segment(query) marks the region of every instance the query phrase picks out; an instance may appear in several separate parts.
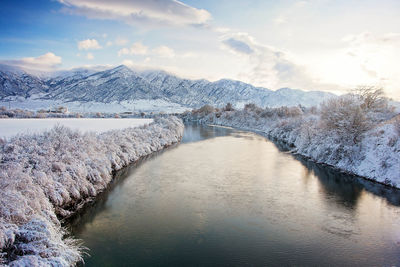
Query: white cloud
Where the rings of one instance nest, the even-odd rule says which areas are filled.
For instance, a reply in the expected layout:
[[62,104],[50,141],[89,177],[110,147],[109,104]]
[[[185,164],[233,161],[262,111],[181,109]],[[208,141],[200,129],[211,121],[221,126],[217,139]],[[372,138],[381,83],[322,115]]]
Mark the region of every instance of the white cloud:
[[212,27],[212,31],[213,30],[218,33],[224,34],[230,32],[231,30],[230,28],[226,27]]
[[319,74],[326,82],[337,83],[350,88],[360,85],[371,85],[382,86],[389,95],[399,98],[398,86],[400,83],[400,70],[397,63],[400,62],[400,51],[398,48],[400,45],[400,33],[395,33],[375,34],[368,32],[345,36],[342,40],[342,45],[346,47],[334,50],[328,55],[323,55],[320,57],[322,62],[315,68],[314,72]]
[[132,69],[138,71],[151,70],[160,69],[155,67],[147,64],[149,61],[147,57],[143,62],[135,62],[132,60],[127,59],[123,60],[121,64],[122,64]]
[[128,60],[126,59],[122,61],[122,65],[124,65],[130,67],[134,66],[134,62],[132,60]]
[[186,59],[193,58],[198,58],[199,56],[199,55],[193,52],[186,52],[182,54],[181,55],[182,58],[188,58]]
[[158,47],[153,49],[153,53],[160,57],[165,58],[171,58],[175,57],[175,53],[173,49],[168,47],[164,45]]
[[[164,65],[160,66],[159,64],[149,64],[149,61],[147,57],[145,60],[141,61],[135,61],[127,59],[124,60],[120,63],[130,68],[135,71],[155,70],[159,70],[161,69],[164,71],[173,75],[176,75],[182,77],[182,69],[178,68],[175,66]],[[187,77],[186,75],[186,78],[195,78],[193,77]]]
[[62,63],[62,58],[58,56],[51,52],[49,52],[45,54],[37,57],[28,57],[15,60],[8,60],[0,61],[0,63],[9,65],[14,66],[20,67],[24,69],[34,70],[41,71],[49,71],[53,70],[59,65]]
[[280,25],[288,22],[288,18],[287,17],[283,15],[280,15],[274,19],[273,18],[273,22],[277,25]]
[[130,53],[134,55],[143,55],[147,54],[148,49],[147,46],[143,45],[141,42],[137,42],[133,44],[130,49]]
[[398,84],[400,84],[400,70],[397,65],[400,60],[400,52],[398,48],[400,44],[400,33],[388,33],[379,35],[368,32],[343,37],[341,48],[330,50],[330,53],[313,54],[309,61],[297,61],[288,53],[267,45],[261,44],[246,33],[234,33],[226,34],[221,38],[222,48],[240,57],[243,63],[242,71],[236,76],[241,80],[257,85],[275,89],[285,87],[298,88],[308,90],[324,90],[339,93],[345,92],[360,85],[371,85],[382,86],[388,95],[399,99]]
[[140,42],[136,42],[129,48],[123,48],[118,51],[118,56],[125,55],[146,55],[148,51],[148,47],[144,45]]
[[118,51],[118,56],[127,55],[131,54],[130,53],[130,49],[126,48],[123,48]]
[[119,20],[129,24],[133,24],[143,26],[143,24],[170,25],[201,25],[206,23],[211,17],[210,13],[203,9],[198,9],[185,4],[176,0],[137,0],[133,1],[123,0],[116,0],[112,1],[104,0],[59,0],[59,2],[65,5],[65,10],[72,13],[86,16],[90,18]]
[[129,41],[127,39],[121,38],[117,38],[114,42],[112,41],[108,41],[106,44],[107,47],[114,45],[120,46],[124,46],[124,45],[128,44]]
[[345,36],[342,40],[343,42],[348,43],[354,46],[357,46],[367,44],[399,44],[400,42],[400,33],[392,33],[394,32],[384,34],[380,36],[374,34],[370,32],[362,32],[364,33],[349,35]]
[[287,24],[290,22],[296,21],[296,16],[299,14],[303,14],[304,10],[310,3],[309,1],[296,1],[292,2],[288,2],[291,4],[287,5],[282,5],[284,6],[277,16],[271,20],[276,25],[282,25]]
[[232,53],[243,58],[244,62],[242,72],[238,74],[239,79],[250,83],[257,86],[263,86],[272,89],[278,89],[284,87],[299,88],[307,90],[332,90],[332,86],[328,84],[323,84],[316,81],[307,71],[304,66],[299,65],[289,58],[288,54],[273,47],[258,43],[254,38],[246,33],[232,33],[222,37],[222,48],[227,50]]
[[86,40],[85,40],[78,42],[78,49],[81,50],[99,49],[103,48],[101,47],[96,39],[88,39]]
[[223,40],[223,44],[224,44],[234,52],[241,54],[245,54],[249,55],[255,52],[246,42],[233,37],[230,37],[230,38]]
[[118,51],[118,56],[129,55],[153,55],[162,58],[171,58],[175,57],[175,51],[171,48],[167,46],[163,45],[159,46],[155,48],[150,51],[148,47],[144,45],[140,42],[135,42],[131,47],[127,48],[123,48]]
[[86,58],[90,60],[94,59],[94,57],[92,53],[87,53],[87,54]]
[[128,40],[121,38],[117,38],[114,43],[119,46],[123,46],[127,44],[128,42]]

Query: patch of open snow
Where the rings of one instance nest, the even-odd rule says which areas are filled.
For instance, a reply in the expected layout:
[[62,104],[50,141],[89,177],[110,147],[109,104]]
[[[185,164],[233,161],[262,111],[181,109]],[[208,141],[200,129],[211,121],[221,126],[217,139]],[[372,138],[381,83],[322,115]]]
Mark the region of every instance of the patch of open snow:
[[178,104],[161,99],[153,99],[151,100],[141,99],[130,101],[115,102],[109,103],[93,102],[65,102],[58,100],[49,100],[39,99],[40,95],[35,95],[28,99],[22,98],[14,98],[0,101],[0,106],[4,106],[8,108],[15,109],[17,108],[35,111],[42,109],[46,110],[61,106],[65,106],[72,112],[106,112],[110,113],[129,112],[152,112],[159,113],[157,112],[172,113],[180,113],[185,111],[189,108]]
[[104,118],[47,118],[45,119],[0,119],[0,138],[4,137],[8,138],[17,134],[36,134],[52,128],[57,125],[63,126],[83,132],[94,132],[99,133],[114,129],[121,129],[129,127],[136,127],[152,123],[154,119],[126,119]]

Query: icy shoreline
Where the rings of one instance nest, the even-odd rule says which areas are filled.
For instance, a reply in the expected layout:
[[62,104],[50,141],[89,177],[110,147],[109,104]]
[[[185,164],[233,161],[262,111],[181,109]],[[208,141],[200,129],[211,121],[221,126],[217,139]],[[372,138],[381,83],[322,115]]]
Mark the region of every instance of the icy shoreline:
[[328,165],[337,169],[343,172],[396,188],[400,188],[400,142],[395,123],[385,123],[378,125],[367,132],[359,144],[355,144],[343,142],[343,138],[334,134],[330,135],[324,132],[319,131],[315,122],[318,118],[314,115],[310,115],[289,117],[279,119],[275,118],[264,118],[250,110],[239,110],[235,111],[222,111],[206,114],[196,113],[198,114],[186,113],[181,117],[186,121],[196,121],[202,124],[210,124],[222,126],[226,126],[254,132],[263,133],[272,139],[285,143],[291,147],[291,152],[301,155],[317,163]]
[[180,141],[183,134],[184,126],[181,120],[175,117],[156,118],[153,123],[142,127],[113,130],[101,134],[87,133],[83,134],[64,127],[56,127],[42,134],[17,136],[0,144],[1,153],[0,174],[0,265],[4,264],[12,266],[69,266],[81,260],[81,247],[77,241],[70,238],[65,238],[66,231],[62,228],[60,220],[73,214],[85,200],[94,197],[104,190],[112,180],[114,172],[150,154]]

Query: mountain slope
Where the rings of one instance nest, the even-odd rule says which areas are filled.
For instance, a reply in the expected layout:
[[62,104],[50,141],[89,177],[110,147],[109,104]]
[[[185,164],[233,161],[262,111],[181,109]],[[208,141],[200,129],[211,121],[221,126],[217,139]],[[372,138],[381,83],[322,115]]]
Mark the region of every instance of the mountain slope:
[[137,99],[150,99],[161,98],[162,96],[157,89],[141,77],[125,66],[119,66],[119,67],[112,69],[95,73],[85,77],[80,77],[80,74],[74,75],[60,80],[56,79],[52,79],[47,83],[52,87],[52,91],[45,97],[52,99],[63,100],[69,102],[77,101],[84,102],[88,102],[92,101],[105,103],[118,102]]
[[56,77],[51,77],[46,79],[30,75],[24,72],[12,71],[0,71],[0,99],[10,96],[17,96],[28,98],[35,94],[40,94],[40,99],[49,100],[55,100],[59,102],[75,102],[86,103],[90,102],[103,103],[127,103],[140,100],[159,100],[176,104],[187,107],[197,107],[207,104],[218,106],[224,106],[229,102],[239,106],[252,102],[263,107],[268,106],[272,107],[286,105],[291,106],[300,104],[306,106],[315,105],[335,95],[324,92],[308,92],[286,88],[274,91],[265,88],[257,87],[238,81],[224,79],[213,82],[205,80],[196,80],[182,79],[163,71],[144,71],[140,72],[134,71],[122,65],[115,68],[102,71],[96,71],[84,69],[79,69],[62,73]]
[[48,87],[43,80],[39,78],[29,74],[22,70],[4,65],[0,65],[0,99],[8,97],[13,97],[17,96],[27,98],[33,95],[38,94],[44,93],[48,92]]

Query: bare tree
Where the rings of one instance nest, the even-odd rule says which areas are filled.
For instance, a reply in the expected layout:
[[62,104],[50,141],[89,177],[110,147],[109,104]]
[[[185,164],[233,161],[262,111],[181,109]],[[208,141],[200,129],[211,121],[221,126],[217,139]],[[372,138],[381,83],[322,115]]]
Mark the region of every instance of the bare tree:
[[383,88],[375,86],[360,86],[350,92],[361,99],[362,103],[363,102],[361,106],[364,110],[373,111],[383,110],[387,108],[388,106],[388,101],[386,97],[385,96]]
[[361,139],[363,133],[370,129],[371,125],[366,117],[364,112],[360,105],[358,99],[351,95],[346,95],[339,97],[330,99],[327,101],[321,104],[321,122],[323,127],[326,130],[335,132],[345,139],[352,140],[354,144],[358,143]]
[[198,112],[203,114],[207,115],[214,112],[215,110],[216,109],[212,106],[207,104],[205,105],[199,109],[198,108]]
[[223,110],[226,111],[234,111],[234,109],[232,104],[228,102],[224,108]]

